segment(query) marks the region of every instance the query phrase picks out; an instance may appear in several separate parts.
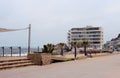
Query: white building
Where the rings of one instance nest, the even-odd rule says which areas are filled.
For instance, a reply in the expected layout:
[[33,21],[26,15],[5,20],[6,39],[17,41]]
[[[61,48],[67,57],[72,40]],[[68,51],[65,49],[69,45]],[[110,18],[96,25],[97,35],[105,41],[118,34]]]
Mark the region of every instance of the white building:
[[89,48],[95,49],[94,48],[98,49],[102,49],[103,47],[103,31],[102,27],[98,27],[86,26],[87,27],[77,28],[71,28],[73,29],[69,30],[68,35],[68,43],[75,41],[78,42],[84,42],[82,41],[87,40],[89,43]]

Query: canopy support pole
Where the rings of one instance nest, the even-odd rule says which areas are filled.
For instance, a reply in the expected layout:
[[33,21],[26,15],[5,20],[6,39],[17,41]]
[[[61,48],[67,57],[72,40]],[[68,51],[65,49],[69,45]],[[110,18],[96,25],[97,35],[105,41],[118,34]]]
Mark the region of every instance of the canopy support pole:
[[31,41],[31,24],[29,24],[29,26],[28,30],[29,28],[28,33],[28,55],[30,53],[30,49],[31,45],[30,47]]

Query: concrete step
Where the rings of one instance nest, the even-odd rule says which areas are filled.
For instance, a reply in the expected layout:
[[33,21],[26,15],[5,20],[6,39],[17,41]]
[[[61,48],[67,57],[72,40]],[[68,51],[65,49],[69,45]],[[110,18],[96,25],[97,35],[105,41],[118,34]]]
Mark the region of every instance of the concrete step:
[[7,61],[0,63],[0,66],[9,65],[17,64],[24,63],[29,63],[33,61],[30,60],[23,60],[19,61]]
[[7,59],[1,60],[0,59],[0,63],[4,62],[8,62],[17,61],[28,60],[30,59],[24,58],[20,59],[9,59],[5,60]]
[[5,69],[15,68],[18,67],[22,67],[34,65],[33,63],[22,63],[24,64],[20,64],[8,65],[0,66],[0,70]]
[[32,61],[26,58],[22,59],[24,58],[20,59],[10,59],[4,60],[0,60],[0,70],[5,69],[13,68],[18,67],[22,67],[27,66],[34,65],[34,63],[32,63]]

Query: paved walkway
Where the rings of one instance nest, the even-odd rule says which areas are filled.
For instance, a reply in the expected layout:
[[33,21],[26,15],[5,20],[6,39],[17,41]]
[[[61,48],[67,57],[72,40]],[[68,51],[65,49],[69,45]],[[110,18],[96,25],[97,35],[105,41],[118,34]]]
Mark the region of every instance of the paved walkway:
[[120,54],[116,54],[118,55],[103,56],[103,57],[90,58],[82,60],[68,61],[70,62],[57,63],[49,65],[43,66],[32,66],[19,68],[15,68],[7,70],[4,70],[0,71],[0,78],[120,78]]

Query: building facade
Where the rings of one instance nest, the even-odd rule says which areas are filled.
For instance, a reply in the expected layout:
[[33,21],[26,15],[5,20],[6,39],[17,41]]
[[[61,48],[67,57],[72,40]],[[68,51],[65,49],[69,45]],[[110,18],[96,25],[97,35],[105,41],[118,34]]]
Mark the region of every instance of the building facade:
[[71,28],[73,29],[69,30],[68,35],[68,43],[75,42],[73,41],[80,42],[84,42],[82,41],[87,40],[89,44],[89,48],[94,49],[94,48],[98,49],[102,49],[103,47],[104,42],[103,44],[104,40],[103,39],[103,31],[102,27],[97,27],[89,26],[85,26],[87,27],[77,28]]

